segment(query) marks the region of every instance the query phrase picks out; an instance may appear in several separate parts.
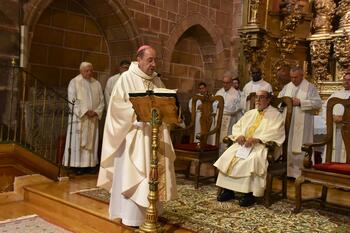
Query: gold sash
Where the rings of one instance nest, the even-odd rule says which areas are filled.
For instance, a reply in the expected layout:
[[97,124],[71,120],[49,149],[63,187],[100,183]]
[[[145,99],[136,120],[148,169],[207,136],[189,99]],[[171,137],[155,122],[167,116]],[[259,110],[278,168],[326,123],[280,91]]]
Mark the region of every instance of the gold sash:
[[[247,139],[252,138],[256,130],[259,126],[263,118],[264,114],[264,112],[262,111],[258,111],[258,113],[253,123],[248,129],[246,132],[245,137]],[[233,168],[235,165],[239,160],[239,158],[234,155],[231,161],[229,166],[228,167],[226,174],[228,175],[232,173]]]

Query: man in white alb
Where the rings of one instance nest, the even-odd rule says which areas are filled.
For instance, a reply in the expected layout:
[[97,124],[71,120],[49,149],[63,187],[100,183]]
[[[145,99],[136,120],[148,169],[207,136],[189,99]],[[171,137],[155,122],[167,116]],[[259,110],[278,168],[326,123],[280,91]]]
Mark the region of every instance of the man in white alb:
[[117,81],[120,77],[120,75],[124,72],[128,70],[131,62],[128,60],[122,60],[119,65],[119,72],[120,73],[116,74],[108,79],[106,85],[104,92],[106,102],[106,106],[108,109],[108,106],[111,94],[114,86]]
[[264,195],[266,185],[267,167],[268,167],[267,154],[268,150],[263,143],[270,141],[274,142],[279,146],[285,141],[284,119],[283,115],[275,108],[270,106],[271,94],[265,90],[258,90],[256,93],[256,108],[246,112],[238,122],[233,126],[232,133],[229,137],[234,141],[234,144],[228,148],[214,164],[219,171],[216,185],[225,189],[221,193],[217,198],[218,201],[227,201],[236,197],[234,191],[245,193],[238,203],[242,206],[251,206],[255,201],[255,197],[260,197]]
[[278,97],[288,96],[292,98],[293,102],[293,110],[288,142],[288,150],[287,161],[288,165],[287,170],[287,176],[296,178],[300,176],[303,165],[304,154],[301,150],[303,143],[312,143],[314,134],[313,132],[314,128],[314,111],[318,110],[322,107],[322,102],[317,89],[314,85],[307,81],[304,77],[303,71],[301,67],[291,67],[290,74],[291,82],[284,86]]
[[[223,76],[222,83],[223,87],[217,91],[215,95],[221,95],[224,99],[224,108],[223,112],[222,123],[220,133],[220,148],[221,154],[226,146],[222,141],[224,137],[231,134],[233,124],[234,124],[239,120],[240,114],[242,110],[241,101],[239,93],[232,85],[233,80],[232,79],[232,74],[230,71],[226,71]],[[218,107],[214,106],[214,110]]]
[[[91,63],[86,62],[82,62],[80,66],[80,74],[71,80],[68,87],[68,100],[75,103],[74,107],[73,118],[69,117],[65,150],[63,160],[63,165],[73,167],[77,174],[81,174],[96,166],[98,163],[98,121],[101,119],[104,107],[104,103],[103,92],[100,84],[97,80],[93,78],[93,67]],[[71,154],[69,151],[71,147]],[[72,109],[71,104],[70,107]]]
[[273,92],[271,84],[262,79],[262,73],[261,69],[257,65],[253,64],[250,69],[251,81],[246,84],[243,89],[244,97],[243,95],[244,101],[242,102],[245,102],[244,111],[246,111],[250,110],[250,101],[248,101],[246,100],[250,93],[255,93],[256,91],[261,89],[266,90],[271,93]]
[[[157,57],[155,49],[147,45],[139,47],[137,54],[137,61],[131,63],[129,70],[123,73],[113,89],[106,117],[103,140],[101,160],[97,186],[105,188],[111,193],[109,209],[109,214],[111,219],[120,218],[123,224],[131,226],[139,226],[143,223],[146,209],[150,204],[147,198],[149,191],[149,180],[151,153],[151,125],[148,123],[138,122],[137,118],[129,98],[129,93],[164,87],[163,84],[155,71]],[[159,182],[158,187],[160,200],[165,201],[175,198],[177,194],[174,166],[175,154],[173,149],[169,131],[167,125],[163,123],[159,130],[160,145],[158,150],[159,158],[158,168],[159,176]]]
[[[333,109],[333,122],[334,120],[333,129],[333,140],[332,157],[332,161],[335,162],[340,162],[345,163],[346,161],[346,153],[341,133],[341,126],[342,116],[344,112],[344,106],[339,104],[340,105],[335,105]],[[339,91],[334,92],[329,98],[336,97],[344,99],[346,99],[350,98],[350,73],[346,73],[343,77],[342,84],[344,89]],[[322,113],[322,117],[326,120],[326,108],[328,100],[327,101],[324,105],[323,103]],[[323,161],[325,161],[325,156],[323,156]]]
[[[197,135],[199,135],[201,131],[200,125],[201,109],[201,101],[199,100],[197,100],[196,105],[196,112],[195,129],[195,139],[194,139],[197,143],[199,140],[198,138],[197,140]],[[197,95],[204,95],[208,94],[208,90],[207,85],[205,82],[200,82],[198,85],[198,91]],[[191,98],[188,104],[190,113],[192,110],[192,98]],[[210,142],[209,144],[211,144]]]

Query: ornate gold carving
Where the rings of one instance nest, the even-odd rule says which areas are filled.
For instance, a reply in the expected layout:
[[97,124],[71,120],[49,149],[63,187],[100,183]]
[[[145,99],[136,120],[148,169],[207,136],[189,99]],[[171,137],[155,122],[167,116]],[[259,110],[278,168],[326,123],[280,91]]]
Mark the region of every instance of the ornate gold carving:
[[249,33],[242,33],[240,34],[242,46],[243,46],[243,53],[246,59],[247,63],[252,63],[263,64],[265,60],[266,59],[264,59],[267,53],[270,44],[270,40],[266,37],[261,46],[257,47],[257,46],[252,45],[252,34],[248,32]]
[[314,2],[314,6],[316,13],[316,17],[314,18],[313,25],[316,34],[321,33],[330,33],[332,29],[332,20],[335,12],[336,4],[332,1],[334,0],[319,0]]
[[342,35],[335,37],[334,42],[334,46],[335,56],[339,64],[340,72],[340,76],[341,76],[346,72],[350,70],[350,40],[349,35],[345,30]]
[[313,78],[317,81],[327,81],[331,80],[331,77],[329,73],[327,68],[330,54],[330,50],[331,42],[330,40],[313,40],[315,41],[311,41],[310,45],[311,51],[311,62],[314,68],[314,74]]
[[283,15],[282,24],[280,29],[281,33],[281,37],[277,40],[276,45],[281,55],[282,60],[284,60],[288,54],[292,54],[294,51],[298,42],[295,38],[295,34],[294,33],[297,26],[302,20],[303,18],[302,10],[302,6],[298,4],[291,1],[291,2],[287,3],[286,9],[289,11],[285,11]]
[[340,22],[340,28],[349,28],[350,26],[350,1],[346,0],[341,0],[336,10],[337,15],[341,17]]
[[258,23],[257,20],[258,7],[259,7],[260,0],[252,0],[250,1],[249,10],[249,18],[248,23],[251,24],[256,24]]

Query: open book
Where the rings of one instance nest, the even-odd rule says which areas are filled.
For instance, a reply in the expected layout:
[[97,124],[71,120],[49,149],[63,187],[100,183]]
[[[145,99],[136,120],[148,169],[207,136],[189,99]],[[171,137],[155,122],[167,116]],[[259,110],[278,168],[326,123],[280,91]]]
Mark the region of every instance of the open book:
[[129,99],[132,104],[134,109],[137,116],[138,121],[147,122],[151,122],[151,113],[153,108],[155,108],[159,111],[161,120],[166,123],[178,123],[180,118],[180,110],[179,104],[176,93],[177,90],[173,90],[164,88],[156,88],[152,90],[142,91],[136,91],[129,93]]

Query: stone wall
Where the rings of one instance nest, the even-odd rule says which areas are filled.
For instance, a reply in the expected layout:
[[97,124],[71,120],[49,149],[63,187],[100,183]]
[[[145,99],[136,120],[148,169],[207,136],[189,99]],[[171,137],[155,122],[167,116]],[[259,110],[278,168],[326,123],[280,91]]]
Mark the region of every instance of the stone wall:
[[[150,44],[156,48],[159,56],[158,72],[162,73],[162,78],[167,87],[179,89],[181,104],[185,107],[190,96],[196,92],[196,85],[201,81],[207,82],[213,94],[221,85],[221,77],[225,70],[231,70],[237,73],[239,60],[240,45],[237,29],[241,26],[242,10],[242,1],[238,0],[78,0],[23,0],[23,23],[28,27],[28,43],[26,47],[29,69],[48,84],[59,87],[64,87],[73,76],[78,73],[78,63],[83,60],[91,60],[97,72],[96,76],[101,82],[103,86],[108,76],[116,72],[117,65],[122,58],[134,59],[136,48],[143,44]],[[12,37],[13,44],[0,47],[0,54],[8,50],[18,50],[18,28],[14,27],[5,31],[6,37]],[[18,7],[17,1],[0,1],[0,10],[10,5],[14,8]],[[10,17],[16,10],[3,12],[0,17]]]

